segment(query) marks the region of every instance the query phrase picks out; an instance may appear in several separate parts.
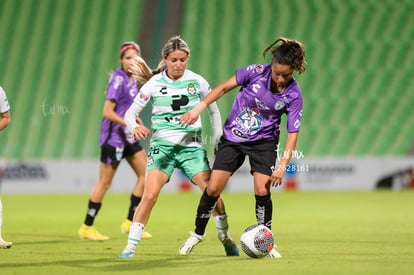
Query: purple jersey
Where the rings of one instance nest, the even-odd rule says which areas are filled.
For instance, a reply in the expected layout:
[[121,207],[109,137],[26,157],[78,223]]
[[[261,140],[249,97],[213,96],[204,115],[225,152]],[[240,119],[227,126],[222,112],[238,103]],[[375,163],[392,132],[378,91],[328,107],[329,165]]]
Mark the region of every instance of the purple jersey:
[[303,102],[300,88],[294,78],[291,79],[283,93],[273,93],[271,90],[271,64],[266,64],[260,65],[254,64],[237,70],[236,75],[236,79],[241,88],[235,99],[230,113],[224,125],[224,131],[223,136],[228,140],[234,142],[248,142],[260,140],[278,140],[280,132],[280,128],[281,118],[283,114],[287,114],[287,132],[298,132],[300,129],[300,124],[302,113],[302,108]]
[[[123,118],[125,113],[132,103],[138,91],[137,81],[133,80],[130,80],[127,74],[120,68],[112,74],[107,88],[106,99],[115,101],[116,105],[115,112]],[[103,118],[101,123],[100,138],[100,146],[106,143],[115,147],[123,147],[130,144],[127,139],[127,131],[126,127],[105,118]]]

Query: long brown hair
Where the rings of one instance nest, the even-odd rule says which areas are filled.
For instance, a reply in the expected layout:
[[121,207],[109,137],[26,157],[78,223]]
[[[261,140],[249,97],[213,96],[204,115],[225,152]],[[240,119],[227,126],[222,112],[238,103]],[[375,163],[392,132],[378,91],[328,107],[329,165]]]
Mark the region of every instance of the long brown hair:
[[139,56],[134,57],[135,63],[132,67],[134,77],[141,83],[145,83],[154,75],[161,72],[167,68],[167,63],[166,65],[165,60],[170,53],[176,50],[181,50],[186,52],[189,57],[190,53],[190,49],[185,41],[179,36],[172,36],[166,43],[162,49],[161,54],[162,58],[159,63],[156,69],[152,70],[147,64],[144,59]]
[[280,37],[268,46],[263,52],[263,57],[266,57],[267,52],[271,51],[272,57],[272,64],[275,63],[292,66],[295,70],[297,70],[299,74],[305,72],[305,52],[304,47],[302,43],[296,40]]

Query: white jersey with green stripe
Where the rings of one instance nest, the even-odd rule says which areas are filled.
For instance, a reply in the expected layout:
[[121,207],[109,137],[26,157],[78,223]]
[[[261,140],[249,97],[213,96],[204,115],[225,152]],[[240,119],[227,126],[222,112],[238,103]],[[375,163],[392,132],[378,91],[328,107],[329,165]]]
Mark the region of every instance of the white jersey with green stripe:
[[[207,81],[201,76],[189,70],[185,70],[183,76],[177,80],[172,80],[167,76],[165,71],[155,75],[146,83],[142,86],[129,110],[126,113],[125,118],[128,128],[132,132],[137,126],[135,119],[141,112],[146,105],[150,103],[152,107],[152,139],[158,142],[172,143],[184,146],[201,146],[201,133],[202,127],[200,118],[192,125],[185,127],[180,124],[180,116],[194,107],[209,93],[211,89]],[[218,116],[220,116],[217,106],[214,102],[209,108],[210,117],[212,117],[211,108],[215,109]],[[218,126],[221,132],[221,118],[218,125],[213,125],[213,130],[216,132]]]

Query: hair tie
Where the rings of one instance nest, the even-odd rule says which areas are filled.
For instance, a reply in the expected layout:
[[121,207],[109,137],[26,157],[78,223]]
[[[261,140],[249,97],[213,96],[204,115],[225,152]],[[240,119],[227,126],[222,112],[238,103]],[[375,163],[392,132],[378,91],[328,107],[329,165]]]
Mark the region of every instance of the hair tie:
[[119,55],[122,56],[122,55],[127,49],[131,49],[132,48],[138,51],[139,53],[139,49],[134,45],[132,44],[128,44],[124,46],[120,49]]

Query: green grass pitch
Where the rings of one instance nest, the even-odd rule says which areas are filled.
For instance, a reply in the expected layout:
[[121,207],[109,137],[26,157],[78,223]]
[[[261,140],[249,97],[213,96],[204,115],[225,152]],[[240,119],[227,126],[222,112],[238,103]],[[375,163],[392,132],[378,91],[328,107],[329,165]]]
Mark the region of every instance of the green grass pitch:
[[[84,219],[89,194],[23,194],[3,194],[3,237],[15,243],[12,248],[0,250],[0,274],[202,274],[414,274],[414,191],[374,191],[369,192],[272,192],[274,207],[273,228],[279,252],[284,256],[280,259],[251,259],[241,252],[241,257],[226,257],[223,248],[217,239],[213,220],[209,221],[206,240],[196,247],[192,254],[185,256],[178,255],[178,247],[188,236],[188,232],[193,230],[194,219],[200,193],[161,193],[146,229],[153,234],[153,238],[140,243],[135,257],[131,259],[119,259],[118,255],[125,246],[127,236],[120,233],[120,225],[126,215],[130,195],[126,193],[108,193],[95,224],[99,231],[111,237],[107,242],[80,240],[77,231]],[[248,226],[255,223],[254,198],[252,193],[229,193],[223,192],[229,218],[231,235],[239,243],[240,234]]]

